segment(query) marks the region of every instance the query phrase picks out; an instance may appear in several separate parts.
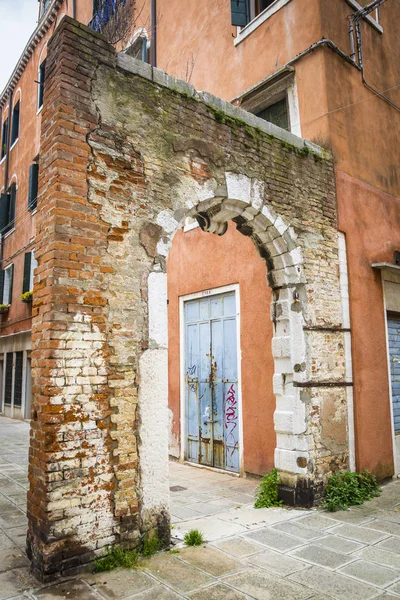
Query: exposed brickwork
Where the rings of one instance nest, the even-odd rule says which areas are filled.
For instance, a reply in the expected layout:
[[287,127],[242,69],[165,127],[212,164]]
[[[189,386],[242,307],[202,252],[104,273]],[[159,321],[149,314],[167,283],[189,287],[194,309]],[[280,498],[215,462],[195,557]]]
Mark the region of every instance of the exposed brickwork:
[[[275,426],[279,440],[275,459],[287,488],[310,502],[330,469],[345,465],[347,447],[343,347],[341,321],[335,195],[331,160],[305,148],[288,134],[261,131],[238,119],[234,108],[231,117],[215,107],[216,99],[195,93],[185,82],[172,81],[159,71],[125,58],[117,69],[114,51],[98,36],[65,17],[49,44],[43,118],[37,248],[39,264],[35,286],[33,337],[34,418],[31,437],[28,546],[36,573],[46,580],[59,572],[69,574],[105,551],[106,546],[115,542],[137,545],[141,535],[156,527],[165,541],[169,536],[167,455],[168,419],[166,400],[166,259],[174,232],[185,215],[197,216],[205,230],[222,235],[230,218],[244,235],[250,235],[267,264],[269,281],[274,293],[272,316],[275,327],[273,353],[275,364],[274,388],[277,399]],[[336,422],[333,428],[320,423],[324,416]],[[312,384],[330,381],[334,390]],[[320,331],[327,326],[337,331]]]

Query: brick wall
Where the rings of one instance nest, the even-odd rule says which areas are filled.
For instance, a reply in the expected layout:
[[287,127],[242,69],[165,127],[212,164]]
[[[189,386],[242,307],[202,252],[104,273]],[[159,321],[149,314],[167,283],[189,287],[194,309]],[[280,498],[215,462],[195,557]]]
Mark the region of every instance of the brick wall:
[[[197,216],[204,230],[222,235],[230,218],[244,235],[250,235],[266,264],[274,298],[273,306],[276,413],[277,448],[275,458],[287,500],[311,504],[329,471],[346,465],[347,431],[335,194],[331,158],[325,152],[208,94],[197,93],[191,86],[129,57],[117,56],[99,35],[65,17],[49,43],[42,131],[40,193],[38,205],[37,270],[33,311],[33,419],[31,437],[28,547],[35,572],[44,579],[77,571],[115,542],[135,547],[145,533],[156,529],[166,544],[169,538],[168,487],[167,330],[166,258],[174,234],[185,215]],[[335,421],[333,430],[321,421]]]

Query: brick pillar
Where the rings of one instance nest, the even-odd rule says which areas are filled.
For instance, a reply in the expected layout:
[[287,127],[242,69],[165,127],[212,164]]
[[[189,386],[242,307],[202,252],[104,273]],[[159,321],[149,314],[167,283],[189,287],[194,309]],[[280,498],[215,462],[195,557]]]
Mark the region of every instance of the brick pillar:
[[[116,542],[134,546],[139,538],[137,484],[136,391],[117,384],[125,377],[113,359],[113,349],[108,337],[108,301],[105,295],[105,277],[112,267],[103,265],[102,257],[111,228],[101,218],[98,206],[89,203],[86,176],[91,152],[86,138],[98,128],[98,117],[91,96],[92,78],[97,68],[115,66],[115,52],[100,36],[65,16],[48,44],[40,156],[40,177],[35,254],[39,264],[36,277],[32,335],[33,397],[29,473],[28,514],[29,524],[27,547],[35,575],[46,582],[59,574],[72,574],[88,562],[105,553],[106,546]],[[115,398],[121,403],[123,416],[116,415]]]

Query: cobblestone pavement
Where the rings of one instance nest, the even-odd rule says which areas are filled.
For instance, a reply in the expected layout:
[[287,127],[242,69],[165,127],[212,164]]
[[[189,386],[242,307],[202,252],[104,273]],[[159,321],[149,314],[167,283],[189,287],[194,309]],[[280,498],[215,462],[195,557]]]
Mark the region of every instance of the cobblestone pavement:
[[[245,599],[270,600],[327,600],[400,599],[400,480],[384,486],[382,496],[362,506],[333,514],[318,510],[270,509],[255,510],[252,506],[257,482],[203,469],[172,463],[170,468],[171,482],[171,508],[175,549],[141,561],[136,570],[118,570],[104,574],[88,574],[42,587],[29,573],[29,565],[24,553],[26,528],[25,505],[27,454],[29,425],[0,417],[0,599],[63,600],[172,600],[182,598],[194,600],[238,600]],[[182,541],[184,533],[193,528],[201,529],[208,543],[196,548],[184,548]]]

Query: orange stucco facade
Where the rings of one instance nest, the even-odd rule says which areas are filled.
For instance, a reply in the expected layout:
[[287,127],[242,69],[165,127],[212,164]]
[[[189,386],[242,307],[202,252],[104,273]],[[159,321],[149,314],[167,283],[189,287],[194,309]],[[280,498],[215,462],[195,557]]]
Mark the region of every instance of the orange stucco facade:
[[[338,229],[346,235],[350,299],[354,391],[355,463],[358,470],[368,468],[382,478],[394,475],[393,436],[383,290],[380,274],[370,267],[375,262],[393,262],[393,252],[400,249],[400,178],[399,174],[400,112],[365,85],[358,69],[325,45],[304,56],[292,64],[298,110],[291,119],[292,130],[301,131],[301,136],[332,150],[335,160],[339,216]],[[189,79],[196,89],[209,92],[228,100],[238,99],[247,90],[276,72],[309,47],[323,38],[329,39],[347,56],[351,51],[348,30],[348,16],[358,8],[355,0],[277,0],[241,32],[231,25],[230,2],[226,0],[207,0],[186,3],[183,10],[181,0],[157,0],[157,66],[178,78]],[[273,466],[275,442],[273,418],[275,403],[272,388],[273,363],[271,349],[272,325],[269,318],[270,291],[267,286],[265,265],[250,241],[237,233],[232,225],[224,236],[217,238],[196,229],[186,232],[182,230],[175,236],[168,261],[170,407],[172,415],[171,452],[178,456],[180,444],[180,362],[179,297],[195,292],[237,283],[240,287],[242,400],[243,406],[244,471],[262,475]],[[40,116],[37,112],[37,70],[46,53],[45,45],[62,14],[72,14],[72,2],[64,1],[58,9],[58,15],[34,50],[13,92],[13,102],[21,98],[20,138],[10,153],[7,186],[15,180],[18,186],[15,231],[6,237],[3,248],[3,268],[12,261],[15,265],[13,301],[7,316],[2,316],[1,335],[9,335],[30,329],[30,307],[20,301],[24,252],[34,248],[35,215],[27,210],[29,164],[39,152]],[[361,23],[366,81],[395,103],[400,104],[399,77],[399,49],[396,24],[400,17],[400,8],[396,0],[388,0],[379,8],[379,24],[375,13]],[[132,34],[143,29],[151,39],[150,2],[146,1],[139,8]],[[92,18],[92,0],[76,0],[76,18],[86,24]],[[0,188],[4,187],[5,161],[0,166]],[[2,113],[2,122],[8,116],[7,98]]]

